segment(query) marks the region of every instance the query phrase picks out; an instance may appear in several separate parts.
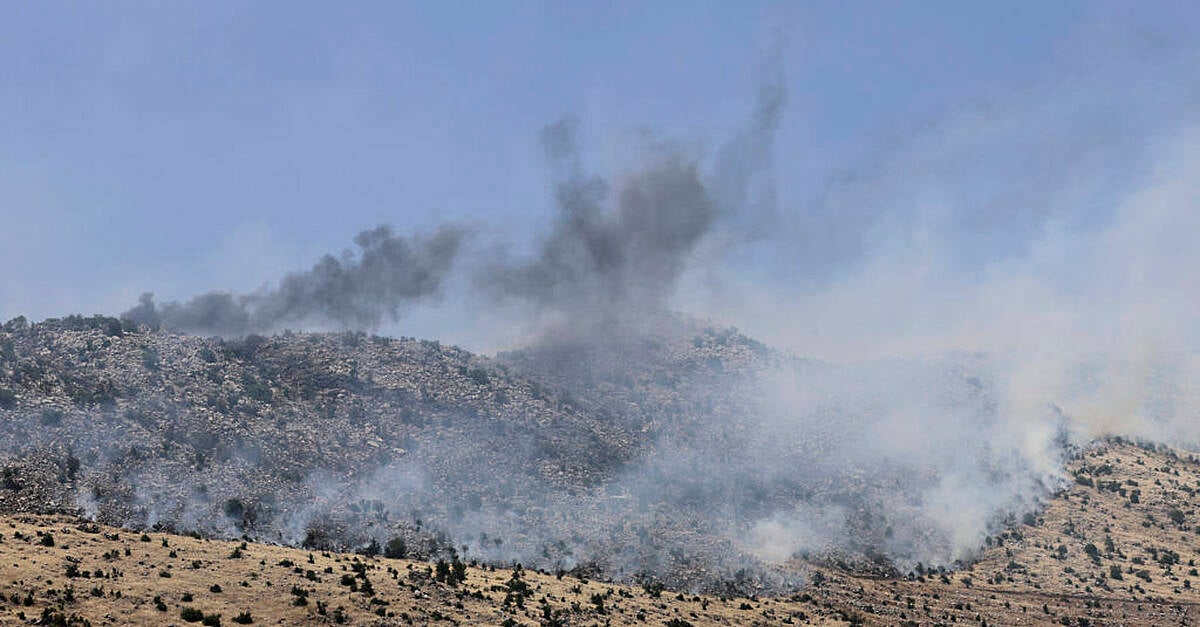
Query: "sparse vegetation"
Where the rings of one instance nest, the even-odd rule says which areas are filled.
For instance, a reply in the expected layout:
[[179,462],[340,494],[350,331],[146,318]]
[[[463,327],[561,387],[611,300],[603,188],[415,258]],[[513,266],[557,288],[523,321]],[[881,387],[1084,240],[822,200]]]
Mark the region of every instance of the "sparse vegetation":
[[[417,351],[433,365],[397,359],[411,374],[389,380],[360,353],[349,359],[324,338],[294,340],[317,356],[330,355],[322,370],[298,376],[288,342],[274,338],[234,350],[190,339],[156,348],[157,368],[142,362],[145,336],[122,331],[141,386],[169,381],[182,395],[153,407],[116,377],[99,389],[112,393],[113,408],[73,409],[66,391],[38,405],[26,388],[0,378],[0,387],[20,390],[12,419],[40,437],[87,420],[130,436],[99,453],[91,446],[62,447],[36,460],[4,459],[0,497],[36,503],[44,495],[83,495],[103,507],[130,505],[129,488],[96,471],[98,460],[116,459],[111,468],[155,469],[197,476],[186,495],[205,504],[215,526],[236,537],[277,538],[274,516],[287,509],[270,491],[220,483],[221,473],[244,464],[269,477],[263,485],[295,485],[308,479],[307,467],[268,448],[288,438],[328,443],[327,463],[341,471],[386,467],[430,446],[430,459],[477,474],[468,490],[444,494],[445,503],[413,514],[390,503],[353,497],[341,509],[316,516],[310,528],[297,530],[312,552],[170,535],[172,521],[132,521],[133,533],[100,526],[86,532],[75,520],[57,519],[40,527],[15,517],[0,549],[18,567],[8,581],[0,618],[70,610],[95,621],[91,606],[120,607],[146,624],[164,623],[188,609],[200,613],[194,622],[251,624],[250,609],[259,617],[308,617],[359,624],[384,619],[403,624],[434,620],[464,624],[628,624],[703,625],[715,622],[789,624],[825,619],[887,624],[996,623],[995,617],[1032,613],[1047,621],[1100,624],[1128,622],[1114,612],[1140,616],[1193,600],[1198,551],[1192,503],[1200,492],[1200,473],[1188,453],[1111,443],[1078,452],[1069,464],[1068,489],[1035,510],[1014,515],[978,548],[978,559],[959,568],[920,565],[910,578],[896,577],[886,559],[815,561],[808,583],[791,597],[774,599],[756,590],[752,572],[721,571],[718,583],[694,575],[705,563],[669,537],[680,529],[612,525],[613,547],[633,536],[647,552],[679,566],[675,580],[637,572],[640,588],[613,584],[572,550],[588,544],[586,521],[555,519],[557,513],[507,498],[521,490],[505,477],[474,470],[467,455],[435,446],[422,429],[462,432],[495,424],[521,432],[490,400],[534,406],[538,417],[575,439],[594,399],[526,381],[489,361],[446,346],[337,338],[362,350]],[[546,547],[546,564],[582,564],[578,570],[546,573],[482,559],[519,545],[520,535],[449,537],[441,524],[448,515],[487,517],[498,511],[515,520],[540,517],[580,535]],[[617,459],[601,431],[586,431],[603,452],[577,451],[579,464],[547,454],[534,468],[553,481],[588,483],[591,458]],[[597,376],[597,384],[648,396],[688,384],[683,373],[663,373],[662,388],[647,388],[639,373]],[[881,546],[902,541],[908,521],[890,519],[874,528]],[[735,362],[726,356],[696,358],[696,369],[734,368]],[[599,484],[599,492],[616,503],[647,498]],[[30,353],[17,344],[4,376]],[[703,351],[720,344],[705,335],[688,346]],[[680,405],[676,419],[683,423],[697,409]],[[204,399],[202,412],[186,405],[184,397]],[[235,440],[208,423],[242,431]],[[195,356],[205,349],[209,356],[175,363],[175,355]],[[88,336],[96,352],[109,335]],[[368,533],[337,536],[338,526]],[[328,432],[309,430],[312,420],[329,426]],[[684,594],[691,584],[713,596]],[[34,551],[40,564],[16,558]],[[334,551],[359,546],[358,557]],[[384,400],[396,423],[384,419]]]

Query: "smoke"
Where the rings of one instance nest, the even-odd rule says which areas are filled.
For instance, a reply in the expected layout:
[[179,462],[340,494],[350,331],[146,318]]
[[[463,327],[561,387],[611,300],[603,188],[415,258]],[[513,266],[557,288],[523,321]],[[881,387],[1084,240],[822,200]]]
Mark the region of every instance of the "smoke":
[[613,211],[604,208],[610,188],[603,180],[581,174],[572,126],[565,121],[549,128],[544,135],[547,151],[566,176],[557,184],[556,195],[560,213],[534,261],[510,265],[490,272],[484,281],[485,288],[504,298],[519,298],[574,318],[582,315],[604,324],[619,316],[629,316],[660,307],[698,242],[709,231],[718,215],[712,198],[700,179],[697,164],[674,151],[653,157],[651,163],[624,182],[617,193]]
[[[626,454],[600,463],[566,465],[562,458],[588,455],[590,442],[570,444],[504,426],[427,435],[432,456],[361,470],[354,480],[314,471],[307,479],[331,508],[350,499],[382,500],[391,512],[417,512],[485,559],[567,566],[601,562],[611,576],[672,575],[684,585],[705,585],[746,565],[832,555],[897,567],[950,566],[970,559],[987,538],[1064,487],[1063,463],[1076,447],[1110,434],[1200,446],[1200,375],[1195,318],[1200,296],[1189,270],[1199,265],[1200,127],[1189,106],[1200,92],[1187,62],[1109,66],[1028,85],[984,104],[950,112],[833,175],[811,200],[780,207],[771,158],[787,95],[776,55],[769,57],[747,128],[712,154],[664,141],[649,141],[636,168],[610,178],[588,172],[573,120],[550,125],[541,138],[554,179],[555,213],[531,256],[486,255],[482,267],[466,268],[483,303],[516,305],[537,335],[526,349],[497,357],[510,370],[567,398],[575,416],[597,421]],[[406,241],[381,228],[359,235],[360,257],[326,258],[311,270],[249,295],[212,293],[158,307],[148,295],[126,318],[190,332],[235,335],[297,325],[369,328],[438,293],[464,240],[460,228]],[[513,464],[471,462],[469,471],[436,465],[450,450],[486,450],[498,440],[510,447]],[[808,360],[769,350],[735,334],[702,331],[666,313],[674,309],[734,325]],[[506,487],[503,495],[456,512],[453,506],[479,498],[473,487],[480,471]],[[327,509],[293,506],[285,537],[294,541]],[[593,483],[574,484],[531,475],[531,467],[550,474],[586,467]],[[753,280],[744,260],[769,264],[784,281]],[[494,425],[528,419],[519,406],[504,405]]]
[[462,228],[444,226],[430,236],[407,238],[394,235],[389,227],[381,226],[358,234],[354,240],[360,251],[357,257],[346,251],[340,258],[328,254],[306,272],[288,274],[277,285],[248,294],[210,292],[196,296],[185,302],[169,302],[157,307],[150,293],[141,295],[138,305],[122,314],[122,318],[151,326],[198,334],[234,336],[278,330],[287,325],[329,325],[344,329],[372,329],[386,319],[398,319],[404,308],[436,295],[451,269],[466,233]]
[[[1154,62],[1102,67],[1024,86],[986,103],[957,110],[879,150],[829,183],[812,203],[795,209],[765,257],[798,273],[792,284],[745,281],[745,268],[722,268],[723,283],[688,308],[740,326],[773,345],[826,361],[829,370],[780,377],[773,399],[777,418],[766,421],[747,461],[759,473],[787,472],[814,487],[831,476],[833,486],[863,495],[848,507],[831,494],[798,501],[843,507],[840,527],[823,519],[829,508],[781,507],[752,526],[758,555],[804,554],[823,546],[850,548],[874,541],[896,565],[951,564],[971,557],[988,535],[1062,488],[1063,464],[1074,448],[1108,435],[1142,438],[1192,449],[1200,445],[1196,312],[1200,293],[1189,271],[1200,262],[1197,218],[1200,124],[1192,110],[1200,85],[1188,62],[1155,56]],[[822,443],[803,458],[771,456],[772,441]]]
[[[775,207],[769,179],[770,149],[787,99],[778,45],[773,46],[762,71],[756,102],[747,128],[721,147],[707,171],[702,153],[668,141],[646,141],[642,164],[614,182],[585,171],[576,120],[568,118],[547,127],[540,138],[555,182],[554,191],[557,213],[532,259],[493,258],[475,280],[482,292],[502,303],[517,301],[531,306],[534,318],[563,328],[554,330],[558,337],[578,337],[602,329],[635,328],[649,317],[662,313],[671,301],[683,273],[720,262],[721,251],[756,234],[766,217]],[[761,198],[752,198],[757,185],[768,188]]]

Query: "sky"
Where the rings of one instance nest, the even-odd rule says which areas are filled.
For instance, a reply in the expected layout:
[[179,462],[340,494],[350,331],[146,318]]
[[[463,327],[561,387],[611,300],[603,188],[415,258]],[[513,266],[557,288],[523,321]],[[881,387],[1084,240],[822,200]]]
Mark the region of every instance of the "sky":
[[[1014,2],[660,2],[362,2],[346,6],[304,2],[204,3],[23,3],[6,5],[0,31],[0,319],[122,312],[145,290],[172,300],[209,290],[250,291],[352,245],[354,234],[385,222],[400,232],[429,232],[444,221],[469,224],[482,240],[523,247],[535,242],[552,210],[551,181],[538,139],[541,129],[567,116],[578,120],[588,161],[599,171],[620,171],[628,161],[630,137],[643,130],[712,149],[738,130],[753,108],[757,67],[777,45],[789,99],[771,154],[777,242],[742,251],[722,267],[739,284],[791,294],[824,289],[873,251],[894,245],[894,222],[912,226],[913,206],[926,208],[931,195],[953,207],[932,228],[939,247],[962,271],[949,281],[973,281],[996,261],[1021,252],[1031,230],[1044,231],[1047,214],[1083,230],[1115,210],[1106,204],[1153,162],[1140,156],[1155,139],[1173,134],[1194,107],[1193,42],[1200,11],[1180,3]],[[723,309],[712,297],[688,293],[682,300],[707,313],[773,335],[769,320]],[[444,334],[444,312],[389,325],[389,333],[424,336]],[[1063,186],[1073,176],[1089,184]]]

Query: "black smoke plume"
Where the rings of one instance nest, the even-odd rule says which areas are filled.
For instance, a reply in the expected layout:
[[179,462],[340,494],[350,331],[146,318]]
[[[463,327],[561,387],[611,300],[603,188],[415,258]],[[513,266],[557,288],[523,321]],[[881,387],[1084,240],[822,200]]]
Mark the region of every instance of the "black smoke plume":
[[344,329],[371,329],[385,320],[399,318],[404,307],[435,295],[450,271],[465,236],[464,229],[446,225],[430,236],[407,238],[394,235],[388,226],[379,227],[359,233],[354,239],[360,254],[345,253],[339,258],[328,254],[308,271],[288,274],[277,286],[246,294],[211,292],[196,296],[185,302],[170,302],[156,306],[151,293],[143,294],[138,305],[122,314],[123,318],[151,326],[192,333],[233,336],[277,330],[288,324],[332,325]]
[[551,227],[531,260],[497,260],[476,279],[481,290],[502,302],[518,301],[567,321],[572,336],[590,329],[623,326],[664,309],[684,272],[705,261],[704,246],[710,239],[718,251],[759,231],[764,212],[752,196],[756,184],[765,183],[767,188],[757,202],[771,210],[774,198],[768,178],[771,148],[787,96],[779,61],[772,57],[759,87],[754,110],[748,127],[719,149],[707,170],[702,155],[665,142],[654,142],[642,167],[615,183],[584,170],[575,121],[569,118],[545,128],[541,138],[547,159],[556,178],[554,192],[557,210]]

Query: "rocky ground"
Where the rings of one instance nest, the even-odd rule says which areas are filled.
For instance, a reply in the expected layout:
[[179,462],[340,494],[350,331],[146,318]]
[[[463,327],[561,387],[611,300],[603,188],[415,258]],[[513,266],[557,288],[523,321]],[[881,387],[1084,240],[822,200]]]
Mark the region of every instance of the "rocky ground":
[[[748,563],[712,534],[699,533],[688,514],[666,518],[637,503],[646,521],[584,538],[582,531],[599,531],[615,509],[632,508],[639,496],[612,481],[635,459],[645,458],[661,434],[699,411],[694,396],[708,405],[732,402],[713,381],[727,364],[743,367],[767,357],[729,333],[694,328],[667,341],[629,348],[655,354],[654,367],[589,369],[578,364],[597,363],[580,349],[559,346],[534,358],[517,352],[495,360],[431,341],[358,334],[294,334],[226,340],[152,331],[113,319],[72,317],[29,325],[18,319],[3,326],[0,344],[0,512],[76,511],[105,524],[202,533],[210,537],[246,537],[320,548],[352,548],[401,536],[415,554],[431,556],[467,544],[480,559],[523,558],[548,567],[570,568],[631,546],[644,545],[634,562],[603,564],[632,577],[648,560],[661,565],[670,525],[693,538],[690,557],[670,556],[676,582],[712,580],[714,572],[739,570]],[[521,365],[550,363],[589,374],[573,388]]]

